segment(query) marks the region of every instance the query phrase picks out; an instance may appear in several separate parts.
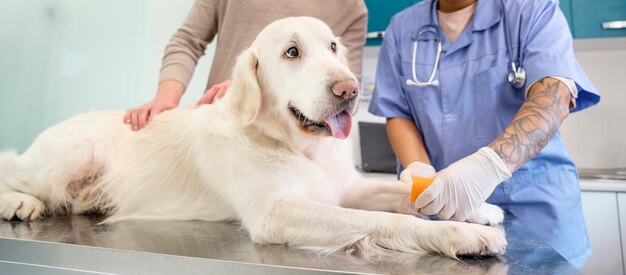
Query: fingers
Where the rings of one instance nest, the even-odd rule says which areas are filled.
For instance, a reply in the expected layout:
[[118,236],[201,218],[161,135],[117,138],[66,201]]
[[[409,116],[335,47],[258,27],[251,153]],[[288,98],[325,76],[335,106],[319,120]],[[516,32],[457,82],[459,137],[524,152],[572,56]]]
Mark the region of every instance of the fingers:
[[137,131],[145,127],[151,115],[153,115],[151,109],[148,105],[145,105],[140,107],[128,110],[124,117],[124,123],[130,124],[132,130]]
[[130,117],[131,121],[131,129],[134,131],[140,130],[138,128],[138,110],[133,110],[131,113]]
[[427,215],[435,215],[439,214],[444,207],[446,205],[441,201],[432,201],[432,202],[423,207],[419,208],[416,207],[416,208],[420,214]]
[[436,180],[427,188],[419,196],[415,202],[414,206],[420,214],[427,215],[437,215],[443,210],[445,206],[445,202],[441,199],[439,195],[438,183],[438,179],[434,179]]
[[143,108],[139,110],[138,115],[138,119],[137,124],[138,129],[141,129],[145,127],[147,123],[149,115],[150,115],[150,109],[148,108]]
[[216,102],[216,101],[224,96],[228,89],[231,85],[231,80],[227,80],[225,81],[214,85],[209,89],[208,89],[197,103],[197,105],[204,104],[210,104]]
[[152,117],[164,111],[177,107],[177,103],[173,102],[166,101],[160,100],[155,100],[139,107],[129,110],[125,113],[124,118],[124,123],[130,124],[132,130],[137,131],[146,127]]
[[129,124],[131,123],[131,119],[130,118],[131,114],[134,109],[131,109],[127,110],[124,116],[124,120],[123,118],[125,124]]
[[207,90],[198,102],[197,105],[205,104],[209,104],[212,103],[214,98],[218,91],[218,87],[214,86]]
[[218,86],[218,90],[214,98],[213,97],[213,102],[214,102],[223,97],[231,85],[231,80],[227,80],[217,85]]
[[222,87],[223,88],[220,88],[213,99],[212,103],[216,102],[217,100],[222,98],[226,92],[227,89]]
[[443,194],[436,189],[428,190],[432,187],[428,187],[417,199],[414,206],[421,215],[435,215],[442,220],[465,221],[468,216],[468,211],[459,208],[458,202],[453,195],[445,192]]
[[400,180],[403,182],[408,183],[412,183],[412,177],[411,173],[407,170],[405,170],[400,173]]
[[[431,190],[428,194],[425,190],[415,202],[415,207],[420,214],[425,215],[437,215],[437,217],[443,220],[457,220],[453,219],[459,215],[455,202],[449,198],[447,200],[443,200],[440,195],[435,196]],[[418,202],[421,204],[418,206]],[[426,203],[424,206],[420,206]]]
[[456,208],[448,204],[447,204],[436,214],[438,218],[442,219],[443,220],[449,220],[455,215],[456,209]]
[[436,187],[437,186],[433,187],[435,183],[433,183],[422,192],[418,197],[415,202],[414,207],[417,209],[423,208],[430,204],[432,202],[437,198],[438,193],[435,189]]
[[428,178],[433,177],[436,173],[434,167],[428,164],[417,161],[408,165],[400,174],[400,180],[407,183],[411,183],[413,181],[413,177],[416,176]]
[[452,215],[449,219],[449,220],[460,221],[465,221],[468,217],[469,216],[467,212],[465,211],[457,211],[456,214]]

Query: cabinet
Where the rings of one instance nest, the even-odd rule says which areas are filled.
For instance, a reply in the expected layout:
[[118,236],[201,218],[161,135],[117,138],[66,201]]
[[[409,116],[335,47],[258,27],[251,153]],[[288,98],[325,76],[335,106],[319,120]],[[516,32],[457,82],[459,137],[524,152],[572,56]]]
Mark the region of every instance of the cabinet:
[[[575,38],[613,37],[620,36],[626,36],[626,0],[605,0],[601,1],[589,0],[568,0],[571,4],[574,34]],[[610,22],[613,22],[611,27],[606,24]]]
[[[366,41],[366,46],[374,46],[382,44],[382,34],[389,24],[392,17],[397,13],[423,0],[395,0],[391,1],[385,0],[365,0],[365,3],[368,9],[368,29],[367,27],[368,37]],[[569,0],[560,1],[560,6],[567,19],[570,29],[573,29],[571,17],[572,17],[571,4]]]
[[[622,254],[621,237],[625,235],[620,233],[620,223],[626,224],[626,211],[621,219],[618,210],[618,194],[626,199],[626,193],[606,192],[597,192],[583,191],[581,195],[583,211],[593,253],[585,265],[580,271],[584,274],[624,274]],[[624,212],[626,209],[626,200],[623,200]]]
[[389,24],[392,17],[397,13],[415,3],[420,1],[412,0],[395,0],[391,1],[387,0],[364,0],[368,10],[368,37],[366,42],[366,46],[380,45],[382,42],[382,34]]
[[[568,22],[568,24],[574,38],[586,38],[607,37],[626,36],[626,0],[605,0],[601,1],[587,0],[563,0],[559,2],[560,7]],[[382,41],[381,33],[385,30],[394,14],[416,3],[421,2],[421,0],[364,0],[369,11],[368,22],[368,38],[365,46],[381,45]]]
[[621,230],[622,258],[622,264],[625,271],[626,273],[626,193],[618,193],[617,197],[618,199],[619,224]]

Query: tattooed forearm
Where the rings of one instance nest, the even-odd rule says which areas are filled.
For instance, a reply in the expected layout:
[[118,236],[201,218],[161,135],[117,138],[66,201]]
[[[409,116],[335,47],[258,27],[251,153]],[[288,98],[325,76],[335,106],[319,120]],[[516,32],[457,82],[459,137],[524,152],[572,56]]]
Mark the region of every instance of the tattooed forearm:
[[534,84],[530,89],[526,100],[516,115],[511,123],[504,131],[504,132],[488,145],[502,158],[511,173],[518,169],[535,156],[552,138],[557,131],[562,121],[566,118],[569,113],[569,107],[571,96],[568,87],[558,80],[551,78],[544,78]]

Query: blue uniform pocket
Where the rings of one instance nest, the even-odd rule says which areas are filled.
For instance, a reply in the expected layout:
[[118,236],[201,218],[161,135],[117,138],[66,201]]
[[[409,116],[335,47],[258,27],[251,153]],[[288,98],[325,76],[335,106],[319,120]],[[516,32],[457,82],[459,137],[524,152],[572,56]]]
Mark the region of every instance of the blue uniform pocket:
[[507,81],[508,65],[502,64],[488,69],[477,74],[474,81],[473,86],[475,93],[474,97],[476,122],[476,137],[487,143],[494,139],[508,126],[519,109],[524,100],[523,91],[514,89]]

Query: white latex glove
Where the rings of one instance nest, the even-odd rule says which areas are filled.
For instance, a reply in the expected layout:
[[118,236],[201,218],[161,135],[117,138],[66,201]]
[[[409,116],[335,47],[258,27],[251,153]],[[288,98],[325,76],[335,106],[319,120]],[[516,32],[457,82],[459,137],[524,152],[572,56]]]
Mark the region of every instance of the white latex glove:
[[412,183],[414,176],[424,177],[426,178],[430,178],[434,176],[436,172],[433,166],[427,164],[422,162],[415,161],[409,164],[400,174],[400,180],[406,183]]
[[448,167],[440,171],[433,182],[417,199],[414,206],[422,215],[437,215],[440,219],[463,221],[478,208],[483,204],[498,184],[510,178],[511,174],[499,156],[490,147],[483,147],[473,154],[452,164]]

